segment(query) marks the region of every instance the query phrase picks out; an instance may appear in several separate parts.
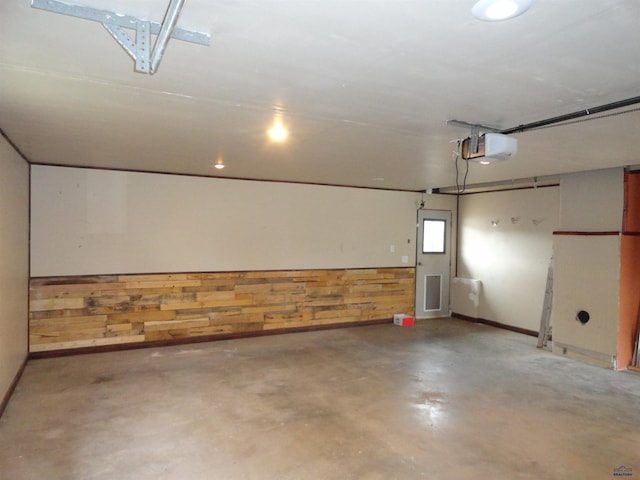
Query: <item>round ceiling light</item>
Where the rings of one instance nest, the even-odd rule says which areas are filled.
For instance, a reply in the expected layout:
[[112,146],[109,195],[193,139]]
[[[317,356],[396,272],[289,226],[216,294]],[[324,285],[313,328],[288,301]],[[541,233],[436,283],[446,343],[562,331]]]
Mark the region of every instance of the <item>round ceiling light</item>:
[[268,132],[269,137],[273,140],[277,142],[283,142],[287,138],[288,134],[287,130],[279,119],[276,119],[272,128]]
[[213,166],[217,169],[220,170],[225,168],[225,165],[223,160],[221,156],[219,155],[217,158],[217,159]]
[[519,16],[528,10],[531,6],[532,0],[479,0],[471,9],[473,16],[482,21],[500,21],[510,19]]

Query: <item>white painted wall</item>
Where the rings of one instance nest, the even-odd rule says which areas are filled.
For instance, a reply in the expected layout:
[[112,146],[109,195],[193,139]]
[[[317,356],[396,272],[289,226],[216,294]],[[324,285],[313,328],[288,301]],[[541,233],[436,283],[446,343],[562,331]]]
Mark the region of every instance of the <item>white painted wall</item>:
[[460,227],[458,266],[458,277],[476,279],[481,282],[477,306],[469,302],[470,289],[468,282],[453,282],[452,307],[453,312],[485,319],[512,326],[538,331],[549,262],[552,255],[553,231],[559,227],[559,187],[545,188],[482,193],[462,196],[459,205]]
[[[416,213],[420,195],[414,193],[352,188],[234,180],[47,166],[32,166],[32,211],[31,276],[81,275],[88,274],[336,268],[398,267],[415,265]],[[455,197],[433,195],[425,197],[430,208],[455,208]]]
[[29,216],[29,168],[27,164],[4,139],[0,136],[0,256],[2,260],[0,264],[0,401],[4,398],[27,355],[28,349],[28,274]]

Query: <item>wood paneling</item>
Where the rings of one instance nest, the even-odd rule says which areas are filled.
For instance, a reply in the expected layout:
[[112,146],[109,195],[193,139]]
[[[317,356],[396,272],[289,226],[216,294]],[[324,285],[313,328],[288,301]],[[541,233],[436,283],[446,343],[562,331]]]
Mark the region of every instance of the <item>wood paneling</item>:
[[30,315],[30,352],[41,352],[121,344],[129,344],[208,337],[276,330],[345,324],[391,319],[394,313],[413,314],[415,290],[415,268],[382,268],[378,269],[281,271],[178,274],[120,275],[31,278]]
[[638,320],[640,316],[640,237],[631,235],[622,235],[621,241],[620,286],[619,316],[618,329],[618,343],[617,356],[619,369],[627,368],[631,364],[637,333]]

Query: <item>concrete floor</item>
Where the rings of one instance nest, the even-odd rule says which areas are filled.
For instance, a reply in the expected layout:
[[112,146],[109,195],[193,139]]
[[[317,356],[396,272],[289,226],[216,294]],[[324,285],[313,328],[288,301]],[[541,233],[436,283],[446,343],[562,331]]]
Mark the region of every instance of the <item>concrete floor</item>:
[[298,479],[614,479],[614,468],[624,465],[640,478],[640,375],[630,372],[614,372],[561,358],[535,348],[535,338],[480,325],[450,319],[424,321],[413,327],[386,325],[31,361],[0,423],[0,479],[34,479]]

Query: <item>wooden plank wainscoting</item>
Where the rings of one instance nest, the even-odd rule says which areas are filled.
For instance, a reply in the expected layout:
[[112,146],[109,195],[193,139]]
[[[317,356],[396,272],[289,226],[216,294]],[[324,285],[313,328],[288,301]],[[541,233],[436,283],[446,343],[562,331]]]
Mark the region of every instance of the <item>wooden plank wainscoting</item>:
[[33,356],[44,356],[48,353],[82,349],[90,351],[151,345],[192,342],[251,335],[390,321],[395,313],[413,314],[415,294],[415,267],[399,268],[240,272],[85,276],[32,278],[30,282],[30,351]]

